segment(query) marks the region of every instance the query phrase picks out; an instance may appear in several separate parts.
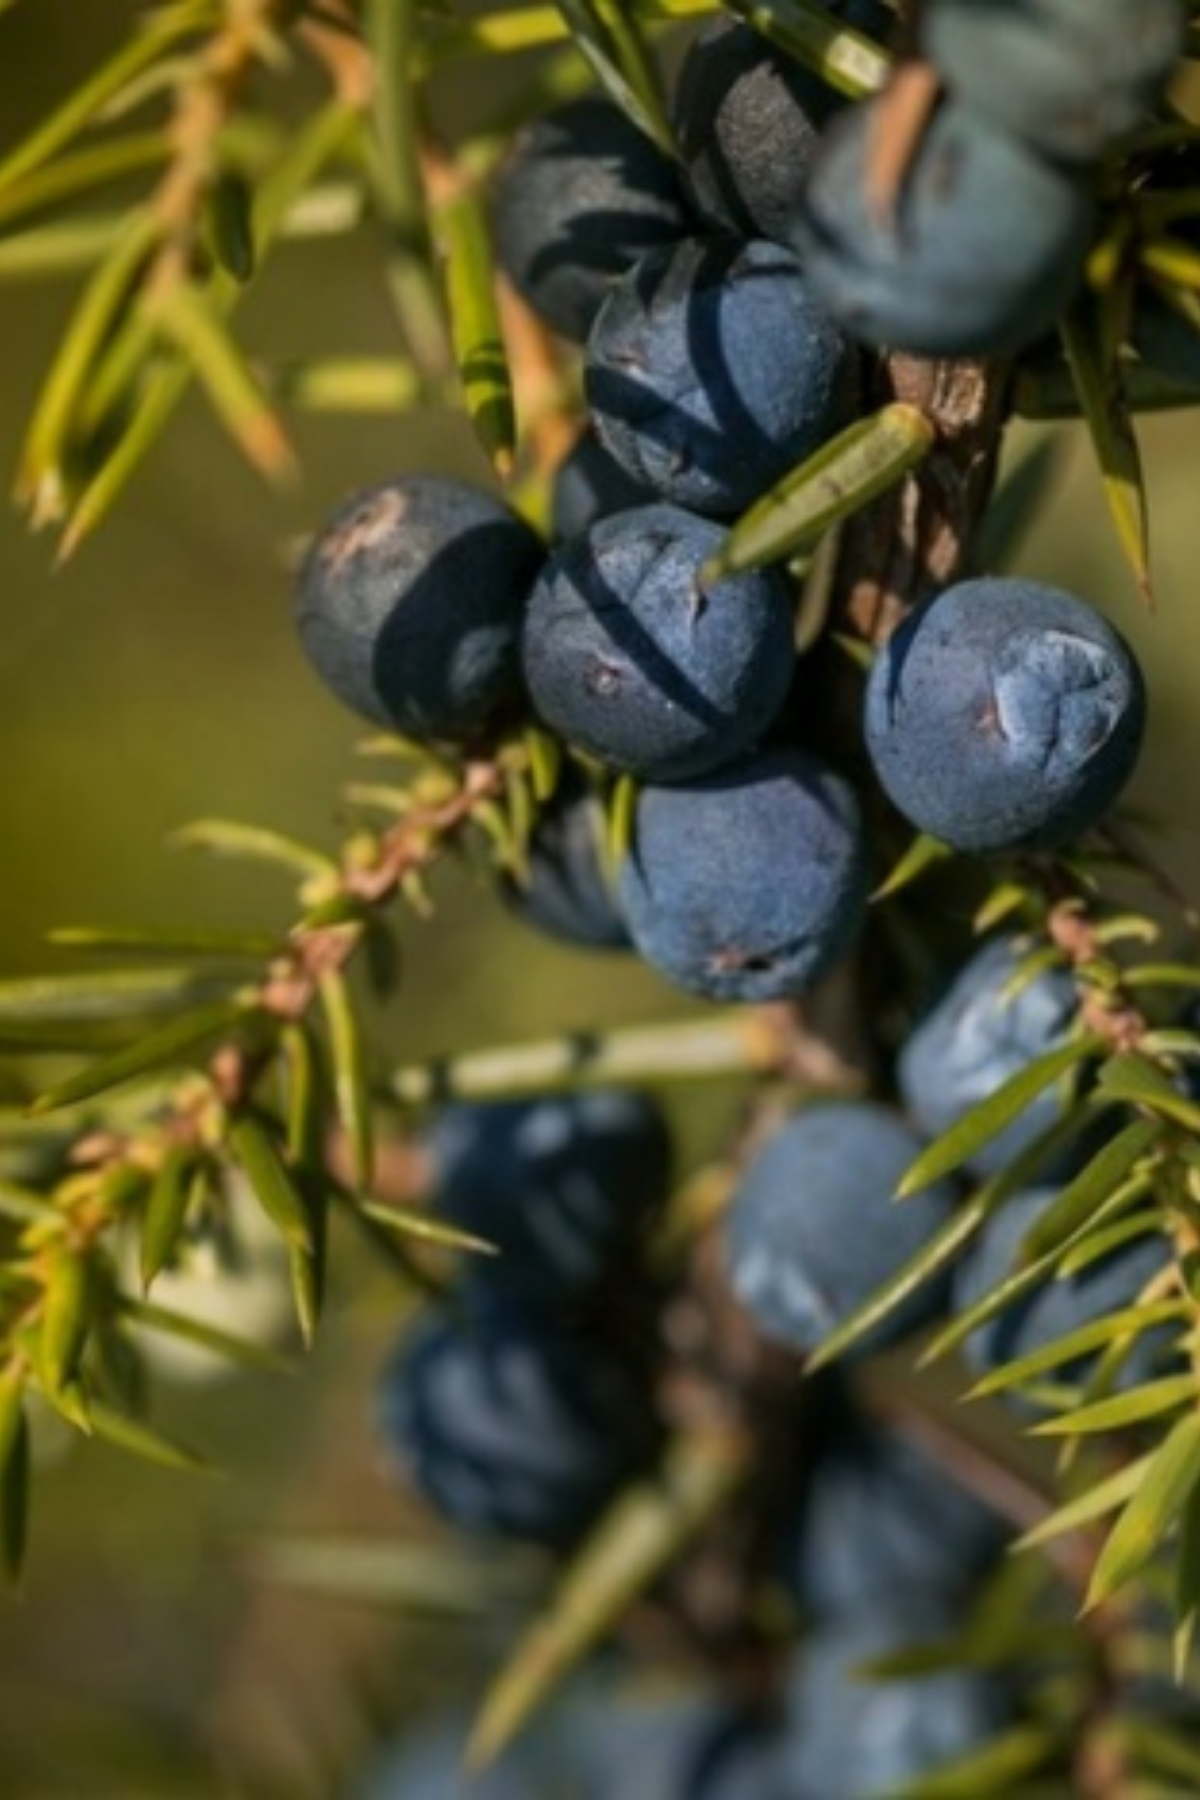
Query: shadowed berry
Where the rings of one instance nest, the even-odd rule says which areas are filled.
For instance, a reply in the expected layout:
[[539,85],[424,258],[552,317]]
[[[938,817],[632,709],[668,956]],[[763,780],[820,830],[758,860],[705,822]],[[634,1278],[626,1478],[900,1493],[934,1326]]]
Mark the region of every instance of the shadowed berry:
[[[921,1149],[921,1141],[899,1116],[878,1102],[850,1101],[814,1105],[798,1113],[766,1140],[743,1174],[729,1210],[726,1229],[726,1258],[731,1286],[762,1334],[802,1352],[814,1349],[946,1222],[955,1204],[955,1188],[948,1182],[939,1182],[896,1204],[894,1197],[899,1182]],[[941,1310],[946,1284],[933,1280],[916,1289],[860,1340],[855,1353],[867,1355],[896,1341]]]
[[784,1571],[804,1613],[837,1618],[850,1612],[897,1611],[907,1600],[950,1604],[968,1594],[1001,1553],[1009,1535],[1003,1519],[956,1480],[954,1473],[914,1441],[876,1421],[859,1417],[839,1424],[818,1453],[803,1509],[785,1552]]
[[578,1800],[696,1800],[786,1800],[786,1795],[765,1780],[766,1753],[771,1743],[749,1718],[727,1701],[695,1693],[659,1692],[608,1686],[573,1709],[569,1715],[580,1778]]
[[[1031,1062],[1066,1040],[1079,1007],[1074,979],[1065,967],[1044,969],[1014,992],[1008,992],[1021,954],[1013,938],[1001,937],[988,941],[961,967],[950,986],[910,1034],[898,1058],[897,1077],[902,1098],[922,1133],[937,1138]],[[1042,1090],[1011,1124],[972,1154],[968,1167],[983,1177],[998,1173],[1062,1115],[1066,1090],[1060,1082]]]
[[552,494],[552,535],[557,540],[567,540],[580,535],[601,519],[622,511],[653,502],[655,495],[643,485],[632,479],[604,448],[590,427],[583,430],[555,473]]
[[683,236],[690,228],[687,204],[675,166],[614,102],[588,96],[534,119],[518,136],[497,183],[494,212],[497,254],[511,280],[536,313],[564,337],[582,343],[611,283],[649,249]]
[[616,1357],[611,1347],[583,1334],[561,1332],[534,1315],[492,1313],[463,1325],[432,1318],[408,1338],[385,1375],[380,1400],[381,1428],[419,1490],[444,1517],[466,1530],[564,1546],[576,1539],[625,1479],[644,1465],[653,1451],[657,1435],[644,1374]]
[[645,959],[677,985],[706,998],[729,1001],[761,1001],[791,997],[806,990],[849,949],[865,919],[868,876],[858,805],[848,784],[821,760],[800,750],[783,749],[760,753],[704,779],[672,787],[646,787],[638,797],[632,848],[622,864],[619,895],[635,946]]
[[499,1259],[473,1262],[469,1275],[476,1292],[493,1291],[531,1301],[578,1296],[636,1258],[648,1224],[666,1200],[671,1146],[662,1113],[648,1096],[633,1091],[604,1089],[528,1100],[450,1107],[441,1114],[429,1136],[438,1209],[452,1223],[495,1244]]
[[502,891],[513,913],[525,923],[558,939],[592,949],[629,949],[630,941],[603,851],[604,818],[600,799],[586,781],[567,771],[550,801],[541,808],[527,847],[527,870],[523,878],[505,877]]
[[588,337],[584,374],[585,392],[600,440],[631,477],[672,502],[706,514],[739,513],[814,451],[846,421],[855,356],[789,251],[771,242],[691,238],[648,254],[614,286]]
[[966,1667],[872,1678],[859,1672],[862,1666],[913,1647],[958,1636],[962,1619],[937,1607],[912,1607],[899,1614],[883,1609],[852,1614],[809,1635],[797,1653],[787,1689],[787,1724],[780,1765],[791,1784],[784,1791],[809,1800],[869,1800],[897,1788],[915,1794],[937,1767],[979,1749],[1010,1722],[1012,1704],[1006,1685],[991,1671]]
[[[969,1334],[963,1345],[968,1362],[980,1375],[1022,1357],[1107,1314],[1133,1305],[1143,1288],[1165,1269],[1171,1251],[1156,1231],[1108,1253],[1066,1277],[1045,1279]],[[958,1266],[954,1278],[954,1311],[964,1313],[1021,1266],[1021,1244],[1061,1191],[1053,1187],[1037,1187],[1012,1195],[986,1222]],[[1157,1327],[1143,1334],[1121,1369],[1116,1385],[1123,1388],[1149,1381],[1166,1356],[1170,1333]],[[1050,1371],[1047,1380],[1085,1379],[1096,1360],[1094,1355]]]
[[304,650],[324,681],[348,706],[365,717],[421,740],[470,741],[521,700],[519,636],[527,596],[545,556],[533,530],[497,498],[462,482],[431,476],[402,476],[352,496],[324,527],[304,561],[297,599],[297,622]]
[[617,514],[552,553],[530,599],[523,638],[524,673],[537,715],[571,743],[614,766],[649,780],[680,780],[728,762],[755,745],[786,696],[792,665],[792,601],[786,578],[776,569],[753,571],[700,589],[699,569],[724,539],[720,527],[675,507],[659,504]]
[[841,101],[814,73],[747,26],[724,17],[709,25],[691,45],[682,66],[674,100],[674,117],[689,188],[698,211],[715,226],[742,238],[776,238],[785,233],[797,204],[807,167],[822,123]]
[[873,664],[867,690],[865,721],[867,747],[880,781],[896,806],[918,827],[962,851],[983,855],[1062,845],[1098,822],[1121,791],[1136,762],[1146,718],[1142,674],[1123,638],[1088,604],[1061,590],[1023,580],[990,578],[959,583],[920,607],[896,629]]
[[868,342],[938,358],[1010,354],[1046,332],[1078,285],[1093,231],[1095,203],[1091,186],[1075,173],[1050,164],[964,106],[946,102],[935,114],[891,204],[882,204],[872,184],[870,151],[879,102],[864,102],[837,116],[825,130],[790,238],[816,293],[844,329]]

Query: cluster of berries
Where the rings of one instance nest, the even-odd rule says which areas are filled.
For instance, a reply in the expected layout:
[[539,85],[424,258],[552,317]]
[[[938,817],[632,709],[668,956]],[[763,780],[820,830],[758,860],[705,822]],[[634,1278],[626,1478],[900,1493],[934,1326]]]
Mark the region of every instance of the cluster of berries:
[[[1144,730],[1144,686],[1129,647],[1083,600],[1025,579],[972,578],[925,595],[878,650],[865,686],[852,783],[831,758],[817,687],[837,647],[796,657],[793,579],[782,565],[710,578],[730,522],[862,413],[883,352],[1010,357],[1038,340],[1077,289],[1094,232],[1100,159],[1155,103],[1181,52],[1180,0],[927,0],[904,26],[903,54],[927,85],[916,110],[899,104],[900,80],[852,107],[746,26],[721,19],[692,44],[675,91],[676,164],[611,102],[591,96],[528,126],[500,171],[494,202],[495,245],[508,278],[549,329],[580,347],[588,423],[554,477],[551,544],[500,499],[458,481],[408,474],[354,496],[316,538],[300,577],[299,630],[318,672],[351,708],[418,741],[487,756],[514,727],[536,723],[565,747],[562,779],[533,826],[525,876],[506,879],[513,906],[534,924],[592,948],[631,947],[670,980],[707,999],[763,1002],[798,997],[847,954],[866,922],[872,860],[867,823],[893,807],[916,828],[970,855],[1022,854],[1061,846],[1099,822],[1131,774]],[[500,1247],[500,1261],[470,1270],[450,1310],[406,1339],[384,1382],[384,1428],[422,1492],[454,1524],[570,1550],[625,1480],[652,1465],[663,1431],[654,1403],[657,1292],[646,1242],[669,1181],[663,1121],[643,1097],[609,1093],[446,1112],[428,1143],[443,1215]],[[644,1779],[623,1766],[618,1791],[692,1800],[852,1800],[978,1745],[1012,1715],[1013,1695],[975,1670],[863,1689],[847,1671],[917,1634],[950,1635],[1004,1539],[1000,1523],[906,1442],[861,1420],[840,1384],[836,1407],[806,1447],[785,1577],[810,1630],[773,1722],[673,1713]],[[896,1064],[897,1099],[811,1103],[769,1135],[743,1169],[722,1228],[729,1284],[764,1339],[806,1354],[953,1220],[962,1190],[942,1180],[896,1206],[891,1196],[920,1148],[1011,1074],[1062,1042],[1076,1011],[1073,981],[1055,969],[1013,986],[1014,943],[988,942],[910,1036]],[[1163,1266],[1163,1240],[1150,1228],[1061,1279],[1023,1287],[968,1339],[967,1357],[983,1372],[1134,1302]],[[871,1355],[997,1286],[1078,1165],[1033,1157],[1036,1176],[856,1346]],[[1061,1098],[1051,1087],[966,1170],[982,1181],[1055,1125]],[[599,793],[614,774],[637,784],[630,840],[614,872],[600,849]],[[883,0],[829,7],[880,42],[903,29]],[[1166,1346],[1146,1333],[1112,1380],[1143,1379]],[[1081,1384],[1094,1363],[1076,1362],[1055,1378]]]
[[[596,857],[583,777],[573,776],[534,848],[534,866],[581,899],[584,942],[624,941],[684,989],[710,998],[761,1001],[802,993],[849,948],[865,920],[869,859],[863,820],[879,799],[851,788],[813,726],[815,657],[795,657],[792,582],[782,564],[709,579],[729,522],[854,418],[864,386],[865,341],[943,354],[1007,349],[1042,332],[1074,283],[1093,229],[1094,162],[1157,95],[1179,52],[1177,0],[1137,7],[1139,54],[1112,65],[1111,46],[1129,36],[1059,0],[1018,12],[972,0],[934,0],[920,11],[922,63],[946,89],[903,157],[895,191],[878,205],[868,147],[887,138],[894,87],[851,107],[745,26],[721,21],[693,44],[676,88],[677,165],[610,100],[586,97],[536,119],[519,137],[499,175],[493,212],[500,262],[529,305],[557,332],[581,344],[589,423],[556,475],[551,546],[499,499],[455,480],[407,475],[354,496],[317,537],[300,581],[299,620],[304,646],[325,680],[356,711],[419,740],[485,749],[512,723],[533,719],[556,734],[581,765],[639,783],[632,845],[613,885]],[[964,580],[923,598],[875,658],[863,719],[864,771],[915,826],[967,853],[996,854],[1057,847],[1099,820],[1131,774],[1142,738],[1146,699],[1130,649],[1084,600],[1023,579]],[[1045,47],[1049,139],[1005,107],[1034,44]],[[894,30],[887,7],[848,6],[850,24]]]
[[[380,1428],[408,1478],[446,1521],[485,1538],[536,1543],[559,1555],[568,1552],[621,1485],[649,1467],[660,1440],[655,1404],[654,1279],[646,1249],[667,1193],[669,1149],[664,1121],[647,1097],[620,1089],[445,1110],[425,1139],[437,1214],[462,1229],[489,1232],[501,1254],[495,1262],[471,1260],[445,1316],[407,1330],[380,1383]],[[851,1678],[853,1667],[921,1635],[946,1637],[1005,1544],[1005,1524],[916,1445],[860,1412],[846,1383],[833,1376],[814,1384],[789,1432],[778,1527],[763,1539],[762,1574],[807,1624],[803,1645],[789,1660],[782,1703],[767,1710],[691,1687],[685,1699],[650,1703],[623,1677],[598,1678],[552,1711],[545,1726],[482,1781],[481,1795],[567,1793],[607,1800],[631,1791],[661,1800],[856,1793],[915,1773],[988,1737],[1012,1712],[1012,1696],[991,1676],[953,1674],[871,1689]],[[437,1768],[447,1796],[460,1794],[461,1731],[420,1737],[384,1763],[367,1792],[404,1800]],[[794,1176],[816,1200],[822,1181],[803,1167]],[[781,1261],[796,1261],[786,1232],[775,1245]],[[876,1148],[868,1145],[858,1164],[869,1178]],[[845,1165],[845,1145],[832,1147],[833,1166]],[[848,1222],[853,1242],[862,1208]]]
[[[799,1640],[780,1639],[781,1674],[772,1703],[747,1706],[715,1692],[652,1700],[613,1670],[551,1710],[547,1723],[475,1788],[459,1787],[460,1731],[409,1741],[381,1767],[370,1797],[411,1800],[436,1764],[447,1796],[564,1793],[602,1800],[632,1791],[667,1800],[844,1800],[917,1782],[942,1762],[974,1752],[1021,1713],[1021,1690],[1003,1673],[967,1666],[864,1681],[861,1666],[914,1646],[956,1641],[983,1584],[997,1568],[1012,1527],[917,1438],[863,1408],[855,1370],[934,1322],[961,1314],[1019,1269],[1023,1248],[1080,1164],[1080,1145],[1067,1143],[1040,1159],[1038,1180],[996,1210],[963,1253],[857,1341],[846,1375],[821,1373],[799,1394],[784,1445],[772,1451],[771,1525],[756,1548],[758,1574],[801,1621]],[[649,1097],[620,1089],[444,1109],[424,1138],[433,1203],[441,1219],[495,1242],[497,1261],[470,1260],[445,1315],[407,1330],[381,1381],[381,1426],[408,1479],[449,1523],[474,1533],[568,1553],[626,1482],[650,1470],[662,1443],[656,1315],[668,1293],[650,1251],[667,1196],[671,1157],[665,1120]],[[900,1109],[869,1100],[813,1102],[777,1124],[747,1160],[726,1207],[722,1231],[728,1282],[764,1340],[807,1354],[954,1217],[963,1189],[944,1179],[896,1205],[892,1195],[927,1133],[941,1132],[1015,1072],[1064,1043],[1076,1010],[1071,978],[1046,969],[1014,988],[1020,943],[998,935],[962,965],[905,1041],[895,1067]],[[1167,1250],[1150,1222],[1067,1275],[1028,1284],[967,1337],[966,1360],[979,1376],[1124,1312],[1161,1277]],[[1174,1359],[1170,1331],[1155,1327],[1123,1346],[1105,1331],[1091,1352],[1052,1365],[1057,1399],[1102,1375],[1105,1390],[1150,1380]],[[965,1173],[978,1183],[1052,1139],[1067,1097],[1050,1088],[1010,1127],[980,1149]],[[1044,1375],[1011,1391],[1020,1417],[1044,1416]]]

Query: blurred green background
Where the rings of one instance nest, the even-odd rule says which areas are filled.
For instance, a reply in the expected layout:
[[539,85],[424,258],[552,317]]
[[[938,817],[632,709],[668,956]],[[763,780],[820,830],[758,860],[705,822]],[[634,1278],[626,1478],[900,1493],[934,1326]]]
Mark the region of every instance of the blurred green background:
[[[345,1244],[321,1345],[297,1377],[164,1388],[162,1416],[230,1471],[225,1480],[186,1479],[46,1434],[30,1566],[20,1601],[0,1611],[0,1790],[7,1798],[335,1793],[374,1725],[471,1674],[469,1634],[400,1620],[395,1611],[289,1594],[254,1574],[255,1546],[280,1534],[365,1533],[400,1542],[415,1525],[380,1464],[370,1431],[370,1383],[393,1338],[402,1295],[386,1273]],[[341,823],[338,788],[351,772],[355,725],[312,679],[290,631],[287,550],[350,488],[406,468],[487,476],[465,426],[451,415],[296,420],[304,485],[287,499],[266,493],[195,400],[186,406],[111,521],[68,567],[55,572],[51,540],[30,536],[11,510],[0,515],[0,976],[48,966],[47,928],[83,922],[277,924],[291,909],[285,882],[166,849],[171,827],[210,813],[258,821],[332,844]],[[1153,513],[1158,613],[1141,610],[1117,553],[1087,448],[1072,430],[1020,566],[1092,597],[1136,643],[1154,696],[1151,737],[1132,799],[1168,821],[1159,854],[1200,893],[1200,595],[1196,595],[1200,422],[1193,413],[1147,420],[1143,436]],[[437,922],[412,925],[402,995],[378,1021],[377,1054],[398,1061],[462,1046],[688,1010],[657,979],[625,963],[562,952],[510,922],[476,880],[442,881]],[[367,241],[285,248],[254,292],[243,314],[246,339],[276,357],[391,350],[392,323],[372,245]],[[0,17],[0,150],[17,141],[51,95],[64,93],[139,11],[116,0],[39,0]],[[76,291],[66,279],[0,285],[0,467],[12,470],[23,423]],[[690,1123],[694,1143],[715,1142],[737,1103],[725,1090]]]

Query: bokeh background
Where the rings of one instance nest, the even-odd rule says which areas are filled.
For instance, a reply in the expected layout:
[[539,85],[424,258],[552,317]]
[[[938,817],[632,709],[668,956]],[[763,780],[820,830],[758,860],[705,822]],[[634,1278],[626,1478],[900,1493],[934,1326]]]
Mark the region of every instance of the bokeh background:
[[[170,1475],[48,1431],[41,1435],[35,1535],[22,1595],[0,1607],[0,1792],[13,1799],[336,1793],[387,1723],[449,1691],[467,1693],[495,1644],[484,1631],[396,1605],[299,1591],[265,1576],[264,1545],[321,1535],[395,1550],[397,1581],[425,1526],[392,1485],[371,1435],[371,1388],[407,1301],[391,1275],[350,1243],[339,1246],[330,1312],[317,1349],[294,1377],[182,1382],[162,1373],[159,1415],[228,1471],[222,1480]],[[186,405],[111,521],[68,567],[55,571],[51,540],[31,536],[11,509],[0,514],[0,977],[66,964],[43,937],[57,923],[277,925],[292,905],[286,881],[168,849],[170,829],[201,814],[244,818],[332,844],[342,822],[338,788],[352,772],[355,724],[313,681],[292,637],[288,551],[349,488],[415,467],[488,479],[466,427],[451,414],[295,420],[304,481],[293,496],[269,495],[239,461],[203,404]],[[1153,511],[1157,612],[1144,611],[1121,564],[1082,434],[1053,427],[1062,450],[1019,566],[1092,597],[1137,645],[1153,695],[1153,728],[1132,800],[1165,822],[1156,849],[1177,877],[1200,894],[1200,419],[1183,412],[1145,421],[1143,440]],[[412,925],[400,997],[374,1020],[379,1064],[581,1026],[686,1013],[689,1005],[633,964],[560,951],[509,920],[480,879],[462,872],[440,882],[437,921]],[[275,358],[390,351],[393,330],[376,254],[366,237],[283,249],[244,309],[245,337]],[[36,0],[0,17],[0,153],[119,36],[139,9],[119,0]],[[0,282],[0,469],[13,469],[23,421],[74,298],[71,279]],[[688,1153],[701,1154],[737,1113],[733,1086],[680,1113]],[[309,1569],[352,1585],[351,1563],[326,1557]],[[1013,430],[1014,455],[1042,432]]]

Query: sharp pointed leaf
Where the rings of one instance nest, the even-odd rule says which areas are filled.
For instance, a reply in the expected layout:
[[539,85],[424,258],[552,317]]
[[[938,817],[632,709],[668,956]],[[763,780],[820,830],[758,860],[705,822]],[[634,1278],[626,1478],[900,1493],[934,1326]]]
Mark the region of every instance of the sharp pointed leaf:
[[1122,1506],[1137,1491],[1149,1468],[1151,1457],[1147,1455],[1125,1465],[1052,1511],[1018,1539],[1014,1547],[1018,1549],[1034,1548],[1070,1531],[1078,1530]]
[[845,429],[784,478],[731,527],[721,547],[701,570],[701,582],[712,585],[726,576],[779,561],[816,542],[831,526],[845,519],[896,484],[930,452],[935,440],[934,427],[919,409],[898,401]]
[[209,297],[193,283],[180,283],[155,302],[153,316],[156,326],[187,363],[200,382],[217,415],[249,462],[271,481],[280,483],[292,480],[296,473],[296,458],[284,428],[246,356]]
[[340,872],[334,859],[295,839],[270,829],[217,819],[201,819],[181,828],[171,835],[171,842],[179,847],[203,849],[215,854],[269,863],[289,869],[301,875],[336,878]]
[[631,7],[622,0],[556,0],[576,44],[609,95],[669,158],[678,156],[673,133],[665,107],[654,57]]
[[386,1206],[366,1201],[358,1201],[355,1209],[369,1219],[402,1236],[409,1236],[447,1249],[491,1256],[499,1255],[497,1247],[488,1241],[415,1209]]
[[1195,1400],[1196,1388],[1195,1376],[1190,1373],[1150,1381],[1130,1391],[1105,1398],[1061,1416],[1039,1422],[1030,1428],[1035,1435],[1066,1436],[1119,1430],[1184,1406]]
[[278,954],[283,946],[279,939],[266,934],[201,928],[80,926],[54,929],[47,934],[47,941],[57,946],[120,954],[125,953],[141,955],[149,951],[164,955],[226,958],[237,961],[260,961]]
[[437,209],[433,225],[444,255],[444,277],[452,343],[467,412],[483,450],[502,478],[512,470],[516,438],[516,418],[512,381],[496,293],[491,241],[482,197],[468,189],[456,194]]
[[186,1002],[213,999],[230,993],[232,984],[230,977],[198,971],[192,966],[72,972],[58,976],[23,977],[0,981],[0,1023],[63,1021],[67,1023],[114,1020],[145,1020],[159,1014],[177,1012]]
[[249,1024],[258,1014],[240,1003],[230,1002],[190,1012],[141,1037],[134,1045],[99,1059],[40,1094],[30,1109],[36,1115],[80,1102],[158,1068],[193,1060],[200,1050],[221,1036]]
[[1200,1490],[1193,1490],[1182,1510],[1176,1563],[1174,1600],[1176,1625],[1172,1648],[1176,1682],[1183,1684],[1195,1636],[1198,1611],[1200,1607]]
[[312,1221],[306,1200],[299,1187],[295,1175],[285,1162],[272,1127],[257,1113],[245,1111],[231,1118],[228,1127],[228,1141],[231,1154],[244,1173],[264,1213],[291,1246],[307,1251],[312,1249]]
[[863,99],[885,84],[892,61],[887,51],[864,34],[847,27],[817,0],[732,0],[731,9],[781,48],[813,70],[832,87],[851,99]]
[[478,1770],[500,1754],[588,1651],[605,1637],[636,1598],[674,1562],[726,1501],[749,1470],[749,1445],[741,1439],[705,1435],[677,1440],[670,1448],[658,1476],[620,1494],[566,1569],[551,1600],[516,1644],[485,1697],[466,1750],[467,1767]]
[[98,1402],[92,1402],[91,1421],[96,1437],[144,1460],[172,1469],[190,1472],[212,1472],[210,1464],[196,1453],[152,1428],[143,1421]]
[[1006,1800],[1018,1793],[1029,1798],[1028,1780],[1040,1771],[1057,1769],[1068,1745],[1063,1735],[1042,1724],[1015,1726],[970,1753],[923,1773],[918,1782],[888,1789],[888,1800],[985,1800],[985,1796],[1001,1796]]
[[290,1358],[266,1345],[258,1344],[223,1330],[202,1319],[150,1302],[123,1295],[120,1310],[136,1326],[182,1339],[227,1360],[248,1368],[274,1374],[292,1373],[294,1365]]
[[47,1394],[60,1393],[74,1382],[88,1335],[94,1323],[97,1292],[92,1261],[88,1253],[65,1247],[54,1259],[45,1282],[43,1310],[37,1345],[37,1369]]
[[957,1208],[948,1221],[898,1270],[883,1283],[830,1334],[807,1360],[805,1372],[812,1373],[835,1360],[883,1320],[914,1291],[950,1265],[986,1218],[989,1208],[978,1196]]
[[925,833],[921,833],[914,837],[900,859],[871,897],[873,903],[889,898],[909,886],[922,875],[954,854],[948,845]]
[[1096,1563],[1088,1589],[1086,1605],[1094,1608],[1123,1587],[1145,1566],[1200,1483],[1200,1413],[1193,1411],[1177,1422],[1149,1460],[1141,1482],[1117,1520]]
[[1061,326],[1063,342],[1080,406],[1088,427],[1117,537],[1144,601],[1153,600],[1149,562],[1149,530],[1141,459],[1132,415],[1125,396],[1118,361],[1104,357],[1093,309],[1086,305],[1064,319]]
[[[542,804],[551,798],[556,790],[562,769],[562,751],[558,740],[551,733],[533,725],[525,729],[524,741],[535,799]],[[1196,983],[1200,986],[1200,974]]]
[[1023,1240],[1022,1253],[1034,1257],[1059,1246],[1093,1215],[1106,1198],[1110,1197],[1141,1157],[1153,1146],[1160,1133],[1155,1121],[1141,1119],[1133,1122],[1102,1147],[1083,1169],[1064,1186],[1051,1204],[1038,1218]]
[[1114,1339],[1127,1334],[1138,1334],[1154,1326],[1183,1320],[1188,1316],[1185,1304],[1179,1301],[1161,1301],[1156,1303],[1135,1305],[1093,1320],[1021,1357],[989,1372],[970,1389],[969,1397],[975,1398],[1003,1391],[1032,1379],[1048,1370],[1073,1361],[1107,1345]]
[[1200,1135],[1200,1104],[1189,1100],[1164,1072],[1152,1066],[1145,1058],[1132,1054],[1118,1054],[1108,1059],[1099,1070],[1098,1081],[1100,1088],[1111,1097],[1138,1106],[1146,1107],[1182,1126],[1194,1134]]
[[192,1191],[191,1177],[195,1167],[195,1151],[181,1144],[169,1147],[156,1172],[141,1223],[140,1242],[140,1273],[143,1289],[148,1289],[158,1273],[172,1261],[185,1223]]
[[1104,1049],[1099,1037],[1084,1036],[1060,1045],[1027,1063],[923,1152],[905,1174],[897,1192],[905,1197],[956,1170],[1023,1113],[1037,1096],[1072,1069]]
[[329,1035],[329,1046],[334,1076],[334,1093],[339,1117],[346,1133],[357,1184],[363,1188],[370,1188],[373,1171],[373,1115],[362,1032],[345,977],[337,970],[328,970],[319,977],[319,993]]

